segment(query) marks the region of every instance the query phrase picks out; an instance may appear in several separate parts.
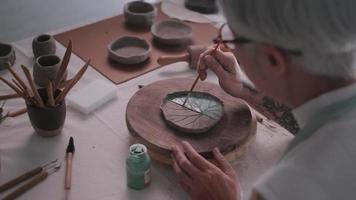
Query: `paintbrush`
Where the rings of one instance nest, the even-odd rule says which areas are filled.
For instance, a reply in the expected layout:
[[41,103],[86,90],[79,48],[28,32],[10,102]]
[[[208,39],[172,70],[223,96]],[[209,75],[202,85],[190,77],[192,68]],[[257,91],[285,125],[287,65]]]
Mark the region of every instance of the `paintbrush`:
[[72,160],[74,155],[75,149],[74,145],[74,141],[72,137],[70,137],[69,143],[66,150],[66,167],[65,184],[65,189],[69,190],[71,188],[71,184],[72,168]]
[[[185,100],[182,106],[184,107],[187,101],[195,87],[200,77],[200,75],[198,74],[195,80],[188,93],[186,98],[185,99]],[[218,42],[213,50],[210,55],[214,54],[216,52],[220,45],[220,42]]]

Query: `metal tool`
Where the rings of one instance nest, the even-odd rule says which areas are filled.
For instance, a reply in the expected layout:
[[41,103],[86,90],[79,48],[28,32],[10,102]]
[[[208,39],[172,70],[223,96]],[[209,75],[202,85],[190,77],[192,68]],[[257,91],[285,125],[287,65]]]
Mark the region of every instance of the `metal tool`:
[[0,193],[1,193],[29,179],[31,179],[29,181],[20,186],[16,189],[2,198],[2,200],[11,200],[16,198],[36,185],[47,178],[49,175],[59,170],[61,166],[61,163],[57,163],[58,159],[54,159],[56,160],[50,161],[25,173],[1,185],[0,186]]

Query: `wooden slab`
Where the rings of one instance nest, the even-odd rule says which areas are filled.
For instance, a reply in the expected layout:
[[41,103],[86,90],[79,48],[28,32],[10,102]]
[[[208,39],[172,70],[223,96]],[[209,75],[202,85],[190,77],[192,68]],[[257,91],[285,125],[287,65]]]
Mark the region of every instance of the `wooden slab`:
[[[99,72],[116,84],[121,83],[151,71],[160,67],[157,62],[157,59],[161,56],[165,56],[180,55],[186,52],[187,46],[188,45],[175,47],[159,45],[153,42],[152,35],[149,29],[131,29],[125,26],[123,14],[118,16],[114,17],[62,33],[54,36],[57,41],[66,46],[69,40],[73,40],[73,52],[78,56],[84,60],[91,59],[91,65]],[[136,36],[147,40],[152,48],[150,59],[143,63],[131,66],[116,63],[108,59],[107,47],[110,42],[122,36]],[[186,23],[193,28],[192,39],[191,44],[200,44],[209,45],[214,37],[216,37],[218,30],[210,24]],[[160,11],[160,4],[156,5],[159,11],[154,21],[160,21],[170,18]]]
[[127,106],[126,115],[126,120],[127,126],[131,134],[148,147],[151,151],[159,154],[164,157],[169,157],[171,152],[171,147],[183,140],[190,142],[197,151],[207,158],[212,158],[211,152],[214,147],[218,147],[224,154],[237,150],[242,146],[241,150],[245,150],[245,144],[249,142],[255,136],[257,123],[254,113],[244,101],[233,97],[227,94],[218,86],[214,84],[205,82],[199,82],[195,90],[209,93],[217,97],[224,102],[224,116],[218,124],[206,133],[201,135],[188,135],[171,128],[165,123],[161,115],[160,108],[163,98],[169,93],[186,90],[191,86],[194,81],[193,79],[168,79],[155,82],[140,89],[130,100]]

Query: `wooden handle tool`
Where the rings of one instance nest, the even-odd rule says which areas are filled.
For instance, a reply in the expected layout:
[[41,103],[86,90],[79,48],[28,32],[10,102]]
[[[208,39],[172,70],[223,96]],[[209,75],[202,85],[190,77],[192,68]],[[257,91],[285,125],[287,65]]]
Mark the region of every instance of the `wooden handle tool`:
[[41,167],[37,167],[33,169],[11,180],[5,183],[0,186],[0,193],[7,190],[16,185],[28,179],[41,172],[43,168]]
[[40,173],[35,176],[29,181],[26,183],[22,185],[18,188],[9,194],[5,196],[2,200],[12,200],[16,198],[30,189],[39,183],[44,180],[48,177],[48,172],[44,171],[41,171]]
[[57,159],[50,161],[46,163],[41,166],[34,168],[7,182],[1,185],[0,186],[0,193],[5,191],[22,182],[34,176],[44,170],[44,168],[49,166],[57,162]]
[[65,189],[69,190],[71,187],[72,168],[72,164],[73,156],[75,151],[74,140],[71,136],[69,142],[69,143],[66,150],[66,167],[65,184]]
[[188,62],[190,61],[190,57],[189,53],[185,53],[185,54],[178,56],[163,56],[159,57],[157,61],[159,65],[166,65],[178,62],[184,62],[182,61]]

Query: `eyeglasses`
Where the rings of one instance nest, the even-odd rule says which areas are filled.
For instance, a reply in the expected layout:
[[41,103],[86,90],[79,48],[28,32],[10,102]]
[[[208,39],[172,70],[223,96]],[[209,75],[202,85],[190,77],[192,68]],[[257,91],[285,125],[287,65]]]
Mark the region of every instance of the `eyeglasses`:
[[[238,45],[243,44],[253,43],[257,43],[259,42],[248,39],[244,37],[235,37],[234,33],[231,30],[226,23],[219,28],[218,35],[217,37],[213,39],[213,42],[216,44],[224,45],[223,46],[231,51],[237,48]],[[278,47],[275,47],[282,51],[287,53],[290,54],[298,56],[302,55],[302,52],[297,50],[290,50]]]

